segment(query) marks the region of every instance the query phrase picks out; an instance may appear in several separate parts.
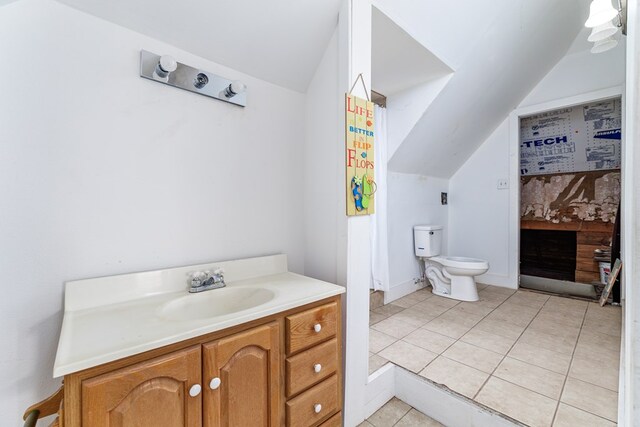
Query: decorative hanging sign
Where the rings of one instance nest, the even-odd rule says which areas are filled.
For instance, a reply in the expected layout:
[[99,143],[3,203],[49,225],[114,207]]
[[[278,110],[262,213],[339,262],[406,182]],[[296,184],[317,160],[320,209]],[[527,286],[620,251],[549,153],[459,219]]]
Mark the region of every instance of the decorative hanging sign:
[[374,214],[374,202],[373,198],[376,188],[374,177],[374,105],[371,101],[357,97],[351,94],[346,94],[345,104],[346,144],[346,194],[347,216]]

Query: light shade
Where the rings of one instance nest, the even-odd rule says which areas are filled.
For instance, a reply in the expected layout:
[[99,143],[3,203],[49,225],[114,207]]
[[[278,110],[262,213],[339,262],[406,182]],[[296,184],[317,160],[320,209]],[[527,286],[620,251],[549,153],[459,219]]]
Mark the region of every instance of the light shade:
[[608,21],[610,21],[618,15],[618,11],[613,7],[610,0],[593,0],[590,6],[590,12],[589,17],[585,23],[585,26],[591,28],[604,24]]
[[617,46],[618,42],[618,41],[610,37],[605,39],[601,40],[595,42],[594,45],[591,50],[591,53],[601,53],[609,50],[612,49]]
[[593,28],[588,38],[588,42],[594,42],[602,40],[612,36],[616,34],[620,27],[615,26],[610,20],[604,24]]

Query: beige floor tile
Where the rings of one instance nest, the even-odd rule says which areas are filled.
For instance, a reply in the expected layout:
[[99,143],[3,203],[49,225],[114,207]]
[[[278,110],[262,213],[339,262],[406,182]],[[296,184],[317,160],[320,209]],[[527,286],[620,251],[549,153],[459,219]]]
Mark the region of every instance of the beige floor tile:
[[544,307],[535,318],[551,321],[561,325],[567,325],[576,328],[580,328],[582,325],[584,317],[584,314],[574,315],[570,313],[559,311],[550,310]]
[[549,295],[539,294],[534,292],[524,291],[518,291],[510,297],[507,301],[510,303],[516,304],[528,307],[540,309],[544,306],[545,302],[549,299]]
[[621,307],[608,305],[602,307],[597,303],[589,303],[587,311],[586,318],[593,318],[600,319],[604,321],[608,320],[611,321],[617,320],[621,320],[622,312]]
[[442,424],[422,413],[413,408],[394,426],[397,427],[444,427]]
[[450,298],[443,297],[435,295],[434,295],[429,301],[434,304],[438,305],[445,308],[451,308],[455,306],[460,303],[460,302],[461,301]]
[[583,329],[590,331],[601,333],[617,337],[621,337],[621,323],[615,322],[604,322],[598,319],[591,318],[589,319],[585,319],[583,326]]
[[403,340],[417,346],[438,354],[442,353],[444,351],[456,341],[455,339],[448,337],[426,329],[420,328],[403,338]]
[[409,405],[394,397],[366,420],[375,427],[393,427],[411,408]]
[[516,340],[515,338],[509,338],[498,335],[475,328],[473,328],[463,336],[460,340],[484,349],[493,351],[500,354],[506,355],[514,344]]
[[396,319],[388,318],[370,326],[374,329],[378,331],[394,337],[399,339],[407,335],[416,329],[418,327]]
[[550,296],[550,297],[545,304],[545,306],[550,307],[559,308],[565,311],[581,312],[584,313],[587,309],[590,302],[571,298],[556,296]]
[[585,329],[582,329],[578,341],[578,342],[583,344],[587,346],[595,347],[599,347],[610,352],[618,352],[620,348],[620,344],[621,342],[619,337],[617,337]]
[[505,310],[501,310],[502,306],[500,306],[486,317],[486,319],[501,322],[505,322],[519,326],[523,327],[527,327],[532,320],[535,316],[535,314],[531,315],[527,314],[520,314],[516,312],[509,312]]
[[439,316],[439,318],[444,319],[450,320],[463,325],[470,327],[470,328],[474,326],[480,321],[482,320],[484,316],[463,311],[464,310],[458,310],[458,306],[456,306]]
[[485,318],[476,325],[475,328],[498,335],[500,335],[508,338],[517,339],[521,335],[525,328],[521,326],[515,325],[510,323],[506,323],[502,321],[498,321]]
[[600,361],[603,363],[608,363],[613,360],[620,360],[620,347],[613,348],[609,348],[605,346],[599,346],[595,344],[585,342],[579,339],[574,353],[574,357],[586,359],[592,359]]
[[377,353],[392,344],[398,340],[393,337],[378,331],[374,329],[370,328],[369,333],[369,350],[373,353]]
[[472,399],[490,375],[468,366],[442,356],[440,356],[428,365],[424,370],[420,372],[420,375],[436,383],[445,385],[450,389]]
[[586,357],[574,357],[569,372],[569,376],[586,382],[606,388],[612,391],[618,391],[619,371],[619,358],[612,358],[604,362],[597,359]]
[[387,318],[387,316],[371,311],[368,313],[370,314],[369,319],[369,325],[372,325],[378,322]]
[[615,427],[616,423],[607,420],[597,416],[573,407],[562,403],[561,402],[558,408],[553,426],[554,427]]
[[369,374],[371,374],[381,368],[389,362],[388,360],[376,354],[373,354],[369,356]]
[[533,427],[546,427],[550,426],[556,409],[557,401],[495,377],[491,377],[477,395],[475,400],[491,408]]
[[427,315],[436,317],[440,315],[449,310],[449,308],[440,305],[431,301],[436,297],[431,297],[433,298],[428,299],[417,304],[410,309],[415,310],[419,310]]
[[533,365],[547,369],[560,374],[566,375],[569,369],[571,361],[571,355],[563,354],[535,346],[520,342],[516,342],[515,344],[508,354],[508,356]]
[[388,317],[404,310],[404,308],[393,304],[387,304],[373,310],[371,310],[375,313],[384,315]]
[[560,374],[508,357],[506,357],[498,367],[493,374],[494,376],[515,384],[553,399],[558,400],[561,394],[565,379],[565,375]]
[[439,317],[422,326],[423,328],[455,339],[458,339],[471,329],[471,327],[456,322],[450,319],[443,319]]
[[427,323],[435,318],[435,316],[431,316],[420,310],[410,308],[396,314],[390,317],[392,319],[400,320],[411,325],[416,327],[420,327]]
[[534,330],[526,329],[518,341],[520,342],[554,351],[563,354],[572,355],[575,347],[576,341],[568,338],[552,335]]
[[562,402],[595,415],[605,418],[611,421],[617,421],[617,403],[618,395],[617,393],[604,388],[569,377],[567,380],[560,400]]
[[398,341],[380,352],[378,355],[400,366],[413,372],[418,372],[424,368],[429,363],[437,357],[437,354],[403,341]]
[[367,421],[365,419],[365,421],[358,425],[358,427],[373,427],[373,425]]
[[413,293],[406,296],[393,301],[393,304],[401,307],[408,308],[426,299],[426,297],[421,294],[415,295],[417,294]]
[[500,363],[503,358],[503,355],[460,341],[458,341],[446,350],[442,355],[448,358],[490,374]]
[[463,302],[456,306],[454,309],[482,316],[486,316],[488,314],[496,308],[493,303],[488,303],[484,301],[479,301],[475,302]]
[[512,295],[517,291],[514,289],[503,287],[488,285],[482,290],[485,292],[499,294],[510,296]]
[[554,335],[569,339],[576,342],[581,328],[572,326],[559,324],[554,320],[542,318],[535,318],[528,327],[528,329],[542,332],[547,334]]

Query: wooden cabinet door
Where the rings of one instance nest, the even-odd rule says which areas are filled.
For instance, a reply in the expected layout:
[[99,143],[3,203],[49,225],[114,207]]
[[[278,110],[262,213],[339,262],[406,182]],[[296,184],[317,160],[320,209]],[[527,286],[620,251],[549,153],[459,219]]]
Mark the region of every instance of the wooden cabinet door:
[[201,385],[201,350],[199,345],[107,373],[82,382],[82,425],[88,427],[200,427],[202,419],[202,393],[192,397],[189,392],[194,385]]
[[282,425],[281,390],[280,328],[277,321],[203,345],[204,371],[204,380],[203,415],[204,427],[276,427]]

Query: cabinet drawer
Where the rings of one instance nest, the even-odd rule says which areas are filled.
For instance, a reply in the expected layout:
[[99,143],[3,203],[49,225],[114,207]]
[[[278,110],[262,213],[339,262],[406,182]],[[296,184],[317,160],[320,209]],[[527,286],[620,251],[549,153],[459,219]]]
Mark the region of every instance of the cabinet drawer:
[[343,413],[339,412],[333,416],[326,421],[321,424],[320,427],[342,427],[342,414]]
[[336,372],[338,363],[338,350],[337,339],[335,338],[327,342],[323,343],[296,355],[291,357],[286,360],[286,391],[287,397],[294,395]]
[[317,424],[328,416],[334,413],[339,407],[338,399],[339,395],[337,375],[335,375],[315,386],[293,399],[286,403],[286,414],[287,426],[292,427],[306,427],[313,426]]
[[286,341],[288,354],[292,354],[310,347],[335,335],[337,327],[337,302],[328,304],[286,317],[286,323],[287,337]]

